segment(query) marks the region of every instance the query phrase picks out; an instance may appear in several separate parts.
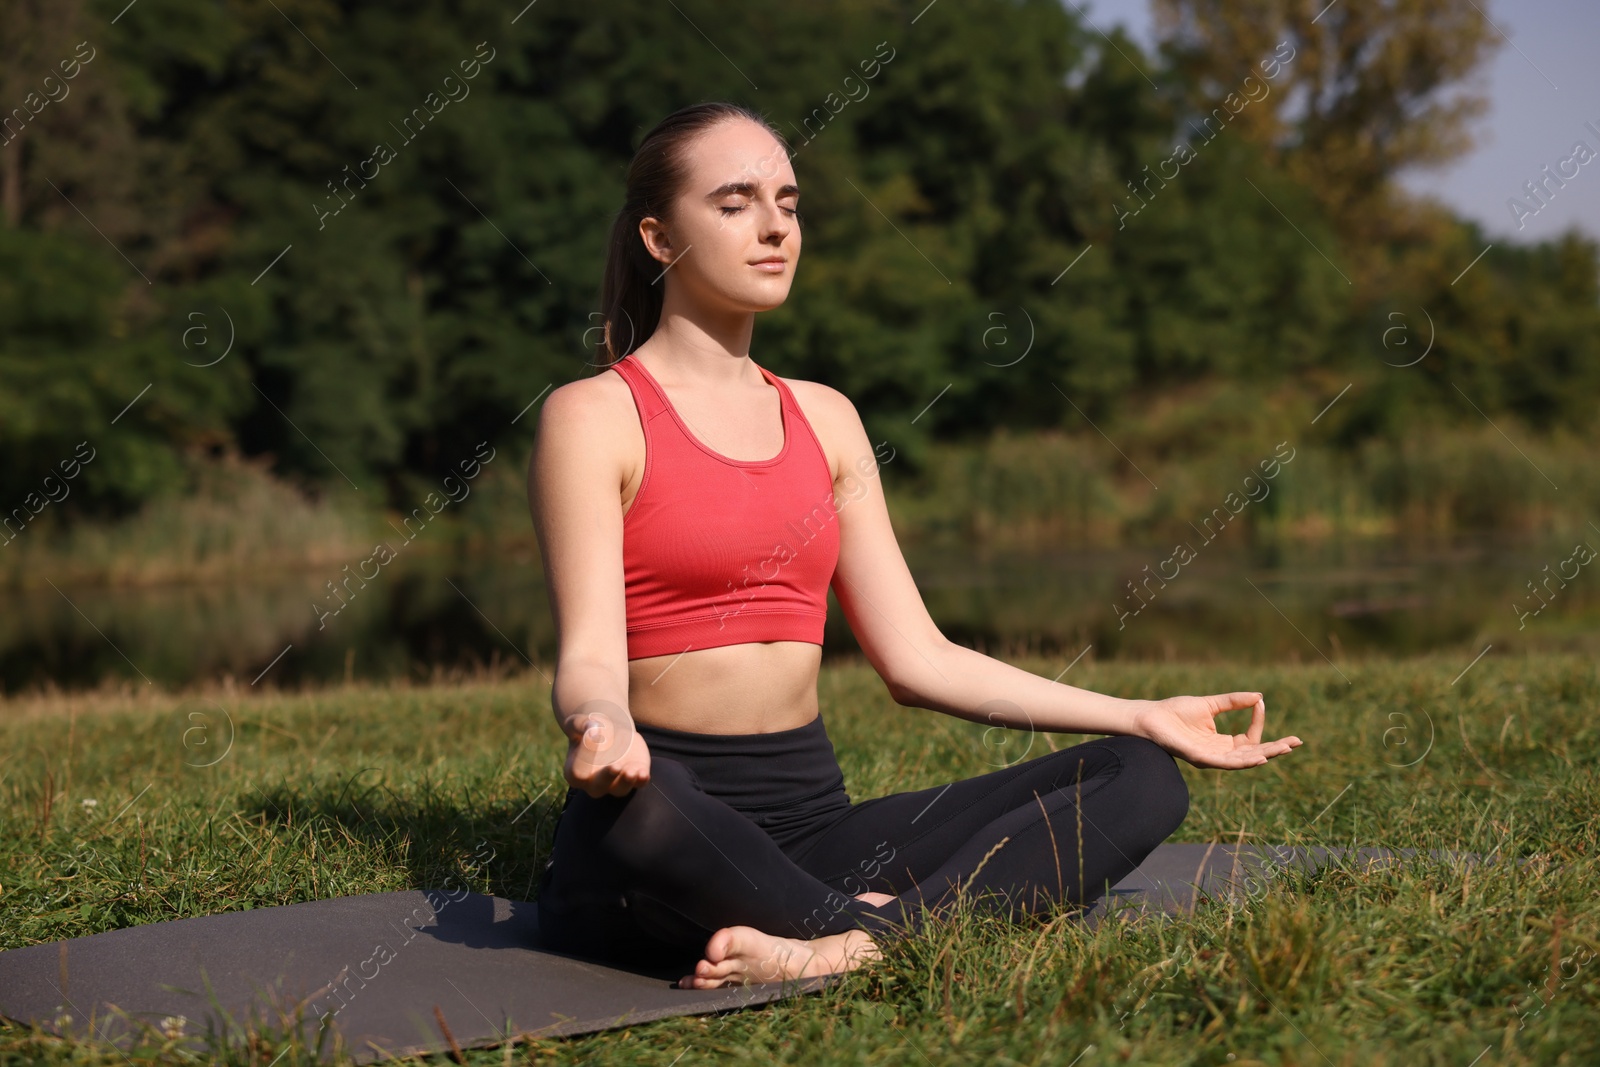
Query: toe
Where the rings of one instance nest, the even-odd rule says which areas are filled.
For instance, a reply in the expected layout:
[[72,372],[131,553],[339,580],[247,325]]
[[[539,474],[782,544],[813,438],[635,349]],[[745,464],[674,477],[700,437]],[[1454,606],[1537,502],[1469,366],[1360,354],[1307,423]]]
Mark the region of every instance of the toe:
[[700,969],[698,977],[714,980],[723,980],[734,976],[745,970],[742,962],[736,959],[729,959],[713,967]]
[[705,962],[714,963],[719,963],[725,960],[733,949],[734,933],[734,928],[723,928],[714,932],[712,936],[708,941],[705,950]]

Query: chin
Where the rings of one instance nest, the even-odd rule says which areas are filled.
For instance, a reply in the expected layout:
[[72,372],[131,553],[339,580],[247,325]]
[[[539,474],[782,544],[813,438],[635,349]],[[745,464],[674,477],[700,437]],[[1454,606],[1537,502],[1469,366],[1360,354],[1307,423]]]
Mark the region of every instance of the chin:
[[761,312],[771,310],[785,303],[789,294],[789,287],[786,283],[781,289],[777,287],[759,288],[732,295],[734,303],[740,305],[742,309],[754,312]]

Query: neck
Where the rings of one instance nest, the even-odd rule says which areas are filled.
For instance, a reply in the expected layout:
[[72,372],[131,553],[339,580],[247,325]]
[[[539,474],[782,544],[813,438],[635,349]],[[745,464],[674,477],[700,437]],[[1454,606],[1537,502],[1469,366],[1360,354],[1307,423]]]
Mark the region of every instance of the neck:
[[704,314],[688,315],[674,309],[664,308],[657,328],[637,352],[651,361],[670,368],[674,378],[716,384],[747,383],[760,380],[759,371],[748,356],[753,331],[754,313],[738,312],[714,318]]

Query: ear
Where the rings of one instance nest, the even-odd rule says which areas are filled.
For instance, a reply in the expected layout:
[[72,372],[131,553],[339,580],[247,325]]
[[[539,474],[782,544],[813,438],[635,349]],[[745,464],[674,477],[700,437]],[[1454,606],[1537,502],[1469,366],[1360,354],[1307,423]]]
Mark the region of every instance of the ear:
[[639,232],[647,252],[661,263],[670,264],[675,257],[671,240],[662,221],[652,215],[640,220]]

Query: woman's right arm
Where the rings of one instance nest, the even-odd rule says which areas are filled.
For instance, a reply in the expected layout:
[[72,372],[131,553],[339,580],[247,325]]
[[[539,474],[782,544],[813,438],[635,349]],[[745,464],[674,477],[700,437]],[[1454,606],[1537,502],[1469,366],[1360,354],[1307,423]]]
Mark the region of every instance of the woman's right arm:
[[565,772],[568,784],[593,796],[623,795],[649,780],[649,756],[643,739],[634,729],[628,708],[628,681],[620,494],[625,463],[623,434],[607,431],[612,417],[596,380],[586,378],[555,389],[543,404],[528,474],[529,500],[558,639],[558,656],[551,701],[557,722],[570,743]]

